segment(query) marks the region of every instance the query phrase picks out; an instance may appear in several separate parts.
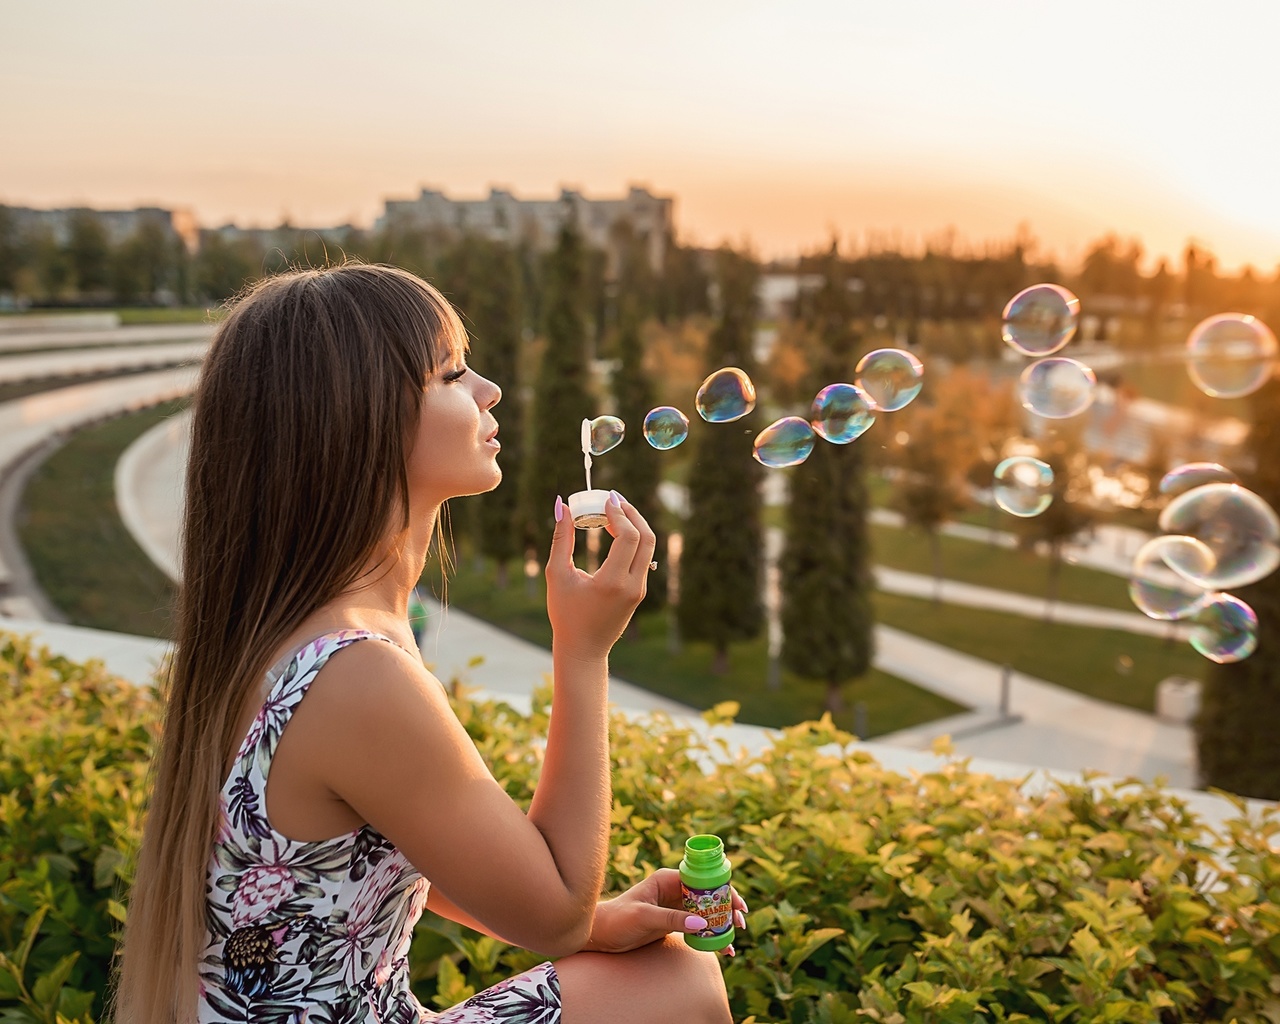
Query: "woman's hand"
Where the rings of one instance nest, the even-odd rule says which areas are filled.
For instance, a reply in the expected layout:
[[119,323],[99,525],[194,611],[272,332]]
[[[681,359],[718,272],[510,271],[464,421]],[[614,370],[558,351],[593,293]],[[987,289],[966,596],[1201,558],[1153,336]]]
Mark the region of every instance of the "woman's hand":
[[[706,921],[683,910],[680,876],[676,869],[664,868],[658,870],[615,899],[597,904],[591,935],[584,950],[615,953],[628,951],[661,939],[671,932],[692,933],[705,928]],[[747,906],[736,891],[732,891],[735,927],[745,930]],[[721,951],[728,956],[734,956],[735,952],[731,944]]]
[[584,659],[604,658],[622,633],[645,593],[656,541],[655,534],[636,509],[614,492],[606,505],[607,529],[614,541],[604,562],[593,575],[574,566],[573,559],[576,531],[568,507],[557,498],[557,520],[546,570],[548,613],[557,647],[564,653]]

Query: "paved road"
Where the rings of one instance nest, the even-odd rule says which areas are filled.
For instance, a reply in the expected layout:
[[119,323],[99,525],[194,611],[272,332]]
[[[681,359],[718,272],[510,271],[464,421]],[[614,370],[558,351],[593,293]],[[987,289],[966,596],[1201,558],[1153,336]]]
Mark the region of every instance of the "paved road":
[[95,374],[116,370],[131,370],[148,367],[156,368],[201,361],[208,349],[208,340],[117,347],[113,346],[86,350],[62,350],[0,357],[0,383]]
[[[16,490],[23,472],[31,467],[32,454],[49,452],[66,433],[124,410],[142,408],[190,393],[198,370],[190,365],[160,371],[70,386],[0,404],[0,505],[12,512],[17,502]],[[12,614],[48,613],[47,607],[38,594],[13,531],[13,519],[11,513],[0,518],[0,611]]]
[[144,345],[164,342],[210,340],[216,327],[211,324],[158,324],[90,330],[41,331],[28,333],[0,332],[0,354],[59,349],[84,349],[101,346]]
[[[1091,768],[1122,776],[1131,774],[1150,779],[1162,775],[1178,786],[1193,786],[1196,780],[1192,732],[1184,726],[1159,723],[1156,719],[1019,673],[1012,676],[1011,719],[999,715],[1002,667],[883,626],[877,628],[877,667],[974,710],[970,714],[887,738],[888,742],[925,749],[934,736],[950,732],[960,753],[1070,771]],[[175,524],[181,499],[182,431],[164,423],[141,437],[123,459],[117,478],[118,501],[127,526],[159,566],[176,575]],[[436,610],[433,636],[424,646],[424,655],[444,677],[463,670],[474,655],[483,653],[485,661],[469,673],[478,685],[501,692],[526,686],[550,670],[549,653],[454,609]],[[1025,596],[1013,598],[1026,607]],[[932,578],[921,577],[931,588]]]

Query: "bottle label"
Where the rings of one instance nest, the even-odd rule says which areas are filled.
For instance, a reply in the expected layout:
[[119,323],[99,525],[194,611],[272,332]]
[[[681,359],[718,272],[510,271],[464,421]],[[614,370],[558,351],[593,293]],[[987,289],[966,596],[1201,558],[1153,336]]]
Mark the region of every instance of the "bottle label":
[[714,937],[725,934],[732,925],[731,887],[729,883],[713,889],[692,888],[681,882],[684,909],[687,913],[700,915],[708,922],[707,928],[691,934],[703,937]]

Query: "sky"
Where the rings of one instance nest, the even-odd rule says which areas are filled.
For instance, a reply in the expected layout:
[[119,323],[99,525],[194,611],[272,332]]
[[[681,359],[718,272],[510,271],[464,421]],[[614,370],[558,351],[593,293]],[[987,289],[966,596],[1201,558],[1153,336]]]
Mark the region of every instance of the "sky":
[[424,0],[228,0],[198,4],[180,0],[0,0],[0,202],[16,205],[184,206],[204,225],[371,224],[386,198],[412,198],[423,186],[474,199],[495,185],[532,199],[574,186],[590,197],[618,196],[634,183],[673,197],[679,237],[693,244],[747,244],[764,257],[786,257],[838,239],[848,246],[893,233],[912,246],[949,228],[973,246],[1008,239],[1025,223],[1048,255],[1072,261],[1105,232],[1142,239],[1150,258],[1179,255],[1189,238],[1211,249],[1227,269],[1250,263],[1269,271],[1280,262],[1280,98],[1274,59],[1280,4],[945,0],[734,2],[695,0],[435,3]]

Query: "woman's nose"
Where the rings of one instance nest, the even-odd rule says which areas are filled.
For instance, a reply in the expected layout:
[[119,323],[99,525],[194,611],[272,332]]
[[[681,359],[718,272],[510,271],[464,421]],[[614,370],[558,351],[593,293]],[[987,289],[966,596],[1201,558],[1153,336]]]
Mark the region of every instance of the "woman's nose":
[[490,409],[498,404],[502,397],[502,390],[496,382],[486,379],[486,383],[488,387],[488,392],[484,406],[485,411]]

